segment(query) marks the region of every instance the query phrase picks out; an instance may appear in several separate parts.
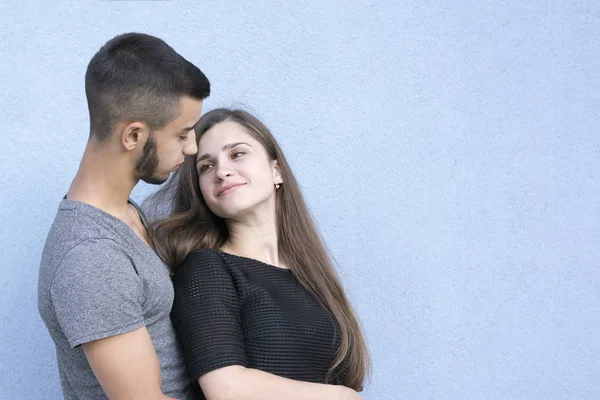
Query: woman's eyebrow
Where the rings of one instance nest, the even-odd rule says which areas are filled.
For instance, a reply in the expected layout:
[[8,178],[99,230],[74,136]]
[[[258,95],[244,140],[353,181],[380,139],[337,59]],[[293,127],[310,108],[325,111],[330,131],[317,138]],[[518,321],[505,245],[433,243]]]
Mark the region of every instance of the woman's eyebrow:
[[[245,142],[234,142],[236,143],[232,143],[224,145],[222,148],[223,151],[231,149],[241,144],[248,145],[246,146],[252,147],[251,145]],[[204,154],[198,158],[197,163],[207,159],[210,158],[210,154],[208,153],[206,153]]]

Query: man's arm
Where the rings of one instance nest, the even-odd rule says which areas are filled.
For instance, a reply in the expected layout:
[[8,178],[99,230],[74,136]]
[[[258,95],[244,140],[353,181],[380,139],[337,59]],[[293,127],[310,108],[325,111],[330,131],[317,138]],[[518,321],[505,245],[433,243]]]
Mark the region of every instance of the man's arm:
[[101,386],[110,400],[165,400],[170,399],[161,392],[161,377],[160,368],[157,356],[148,332],[144,326],[133,331],[83,344],[82,346],[89,363]]
[[204,374],[198,380],[204,394],[208,400],[278,400],[282,399],[291,400],[364,400],[361,396],[352,389],[342,386],[306,382],[293,380],[277,376],[260,370],[250,369],[240,366],[228,366]]

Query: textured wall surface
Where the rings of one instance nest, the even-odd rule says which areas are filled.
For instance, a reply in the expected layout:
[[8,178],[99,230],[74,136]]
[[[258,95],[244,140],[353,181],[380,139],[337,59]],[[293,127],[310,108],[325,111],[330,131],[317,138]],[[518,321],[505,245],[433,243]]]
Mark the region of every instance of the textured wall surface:
[[[36,309],[37,269],[44,241],[59,202],[75,172],[87,139],[88,121],[83,82],[87,61],[106,40],[124,31],[142,31],[160,36],[207,73],[214,88],[204,108],[238,105],[251,109],[271,127],[289,158],[366,331],[375,369],[363,395],[369,399],[600,399],[600,161],[600,55],[600,7],[597,1],[488,1],[314,1],[288,2],[262,1],[7,1],[0,3],[0,149],[0,399],[57,399],[61,396],[53,346]],[[142,200],[154,188],[139,185],[133,197]]]

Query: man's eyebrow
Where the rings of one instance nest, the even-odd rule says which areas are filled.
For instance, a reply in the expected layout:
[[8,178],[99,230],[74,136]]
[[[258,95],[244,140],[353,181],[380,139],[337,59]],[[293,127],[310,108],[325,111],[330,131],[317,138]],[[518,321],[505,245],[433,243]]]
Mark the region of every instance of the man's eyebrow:
[[[227,144],[222,147],[223,151],[231,149],[241,144],[246,145],[250,147],[252,147],[251,145],[245,142],[236,142],[234,143]],[[204,154],[198,158],[197,163],[198,163],[205,160],[210,158],[211,157],[209,153]]]

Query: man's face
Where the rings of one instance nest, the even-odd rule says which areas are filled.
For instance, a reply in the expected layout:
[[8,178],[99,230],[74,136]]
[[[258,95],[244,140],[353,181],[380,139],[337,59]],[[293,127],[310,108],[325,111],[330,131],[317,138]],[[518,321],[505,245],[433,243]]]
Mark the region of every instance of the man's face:
[[203,102],[189,97],[182,97],[178,105],[178,112],[176,117],[164,127],[151,133],[144,146],[142,154],[136,163],[136,174],[138,179],[150,184],[163,184],[169,177],[171,172],[176,171],[183,162],[186,155],[196,155],[197,149],[194,128],[200,117]]

